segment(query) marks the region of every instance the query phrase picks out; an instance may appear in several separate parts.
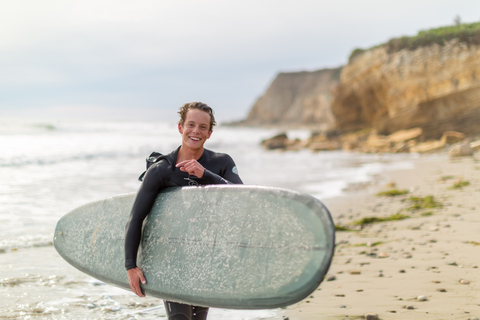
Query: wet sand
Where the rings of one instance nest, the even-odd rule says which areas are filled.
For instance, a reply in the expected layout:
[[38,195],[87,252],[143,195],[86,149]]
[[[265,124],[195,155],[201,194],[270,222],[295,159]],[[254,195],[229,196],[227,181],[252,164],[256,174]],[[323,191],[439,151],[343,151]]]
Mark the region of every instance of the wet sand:
[[[480,154],[472,158],[433,160],[418,159],[415,169],[387,173],[379,185],[361,194],[354,192],[351,196],[324,201],[332,212],[336,224],[357,229],[353,231],[337,231],[335,256],[326,279],[310,297],[286,309],[283,317],[291,320],[322,319],[366,319],[365,314],[375,314],[380,319],[477,319],[480,315],[480,211]],[[354,222],[366,217],[386,217],[398,213],[409,215],[406,219],[365,224],[362,229],[352,226]],[[442,207],[413,210],[411,200],[411,196],[418,197],[432,196]],[[397,190],[408,190],[409,194],[392,197],[376,196],[376,192],[391,189],[394,184]],[[466,181],[470,184],[456,189],[451,188],[457,181]]]

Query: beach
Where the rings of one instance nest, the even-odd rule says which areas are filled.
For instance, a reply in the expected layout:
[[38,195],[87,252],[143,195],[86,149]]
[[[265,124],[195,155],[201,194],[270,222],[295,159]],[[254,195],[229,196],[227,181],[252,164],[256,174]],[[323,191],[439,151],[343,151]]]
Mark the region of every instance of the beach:
[[[228,153],[235,159],[244,183],[284,188],[309,194],[323,201],[330,210],[336,224],[352,231],[337,231],[335,255],[326,279],[311,296],[285,309],[240,311],[236,310],[212,309],[208,318],[215,320],[300,319],[363,319],[367,313],[377,314],[379,319],[467,319],[480,316],[480,308],[476,300],[479,247],[477,210],[480,206],[477,195],[480,188],[480,167],[479,156],[450,160],[446,154],[421,155],[409,154],[367,154],[341,151],[313,152],[306,150],[282,152],[263,150],[259,142],[275,133],[275,130],[219,127],[209,141],[207,148]],[[145,158],[152,151],[169,152],[179,145],[175,124],[149,123],[21,123],[5,123],[0,131],[0,143],[5,151],[0,156],[0,202],[0,256],[3,260],[0,275],[0,319],[151,319],[166,318],[161,300],[153,298],[140,299],[130,292],[114,287],[92,278],[73,268],[58,255],[52,245],[53,230],[58,219],[71,210],[86,203],[115,195],[136,191],[139,185],[137,178],[145,168]],[[421,198],[431,196],[440,204],[435,208],[411,210],[410,196]],[[370,217],[385,218],[398,213],[409,216],[403,220],[378,222],[356,227],[353,222]],[[393,197],[376,196],[376,192],[395,189],[409,193]],[[303,137],[309,132],[295,131],[288,135]],[[455,189],[450,188],[458,181],[470,183]]]
[[[140,184],[137,178],[145,169],[145,158],[153,151],[167,153],[178,147],[180,140],[176,124],[159,122],[76,122],[0,121],[0,145],[3,151],[0,155],[0,248],[1,267],[0,276],[0,319],[137,319],[148,320],[166,317],[161,300],[154,298],[139,299],[131,292],[109,285],[90,277],[74,268],[61,258],[51,245],[56,223],[66,213],[86,203],[125,193],[135,192]],[[347,194],[344,189],[362,189],[375,183],[386,171],[412,168],[418,157],[410,154],[396,155],[358,154],[339,151],[325,152],[312,152],[308,150],[282,152],[263,150],[259,141],[276,133],[276,129],[235,128],[218,126],[205,146],[211,150],[228,153],[236,162],[241,177],[245,184],[278,187],[309,194],[322,200],[326,200]],[[234,310],[212,309],[209,314],[209,320],[233,320],[282,319],[284,310]],[[291,130],[288,136],[303,138],[308,137],[309,131]]]
[[[480,257],[480,196],[480,156],[451,159],[446,155],[439,154],[436,158],[418,158],[413,169],[384,172],[378,183],[345,196],[325,200],[334,218],[335,224],[347,227],[367,217],[385,218],[399,213],[409,217],[400,220],[375,222],[353,227],[354,231],[337,231],[336,236],[336,250],[332,264],[325,280],[310,297],[285,309],[283,317],[292,320],[328,319],[476,319],[480,317],[479,275]],[[412,208],[412,197],[424,199],[432,195],[435,204],[429,208]],[[408,190],[407,195],[381,196],[375,194],[387,190]]]

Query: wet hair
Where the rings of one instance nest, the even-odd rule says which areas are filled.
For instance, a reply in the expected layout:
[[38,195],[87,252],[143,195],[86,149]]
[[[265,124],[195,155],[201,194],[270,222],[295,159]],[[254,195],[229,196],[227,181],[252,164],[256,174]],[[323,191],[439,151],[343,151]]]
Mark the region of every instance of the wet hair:
[[210,116],[210,126],[209,130],[213,130],[213,126],[217,125],[216,124],[214,113],[213,109],[206,104],[201,102],[189,102],[191,103],[186,103],[182,105],[179,110],[180,119],[178,123],[183,126],[185,122],[188,110],[195,109],[203,111],[209,114]]

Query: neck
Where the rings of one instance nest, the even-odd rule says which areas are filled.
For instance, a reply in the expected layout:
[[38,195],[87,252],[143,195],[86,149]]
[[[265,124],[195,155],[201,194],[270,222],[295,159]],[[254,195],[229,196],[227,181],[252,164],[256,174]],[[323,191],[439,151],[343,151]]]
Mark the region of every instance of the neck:
[[197,160],[202,156],[204,149],[193,150],[185,147],[182,145],[179,150],[177,155],[177,159],[176,161],[177,163],[182,161],[189,160],[193,160],[193,159]]

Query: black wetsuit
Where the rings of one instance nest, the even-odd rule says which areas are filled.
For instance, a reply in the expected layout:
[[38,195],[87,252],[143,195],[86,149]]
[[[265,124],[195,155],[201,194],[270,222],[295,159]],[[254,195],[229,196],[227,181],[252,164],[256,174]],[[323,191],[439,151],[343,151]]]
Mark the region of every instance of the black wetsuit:
[[[160,160],[149,168],[146,173],[137,194],[126,226],[125,239],[125,266],[127,270],[137,267],[136,262],[138,248],[141,240],[142,226],[144,220],[149,213],[158,194],[163,189],[169,187],[197,185],[222,184],[228,184],[230,183],[239,184],[243,183],[238,174],[237,169],[233,160],[229,155],[215,152],[205,149],[201,157],[197,161],[206,169],[203,177],[199,178],[182,171],[175,166],[178,153],[180,147],[167,155],[162,156]],[[166,301],[165,304],[169,319],[174,320],[206,319],[208,308],[179,304]]]

